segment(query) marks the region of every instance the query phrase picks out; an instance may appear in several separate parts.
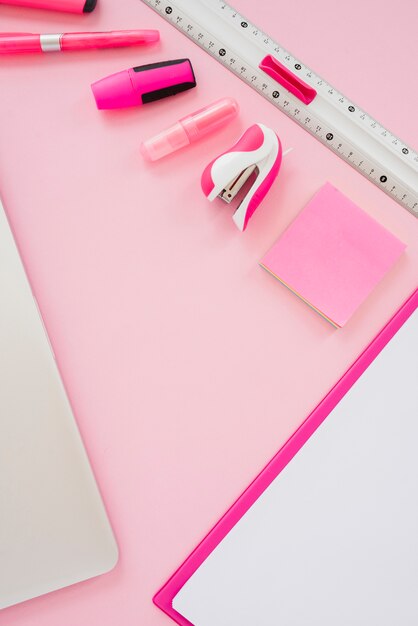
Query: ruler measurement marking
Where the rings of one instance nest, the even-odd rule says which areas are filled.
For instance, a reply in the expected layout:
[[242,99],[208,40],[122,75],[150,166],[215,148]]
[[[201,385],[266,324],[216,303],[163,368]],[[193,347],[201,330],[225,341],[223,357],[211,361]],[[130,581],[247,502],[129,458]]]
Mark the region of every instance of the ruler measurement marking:
[[[365,154],[360,147],[354,144],[340,131],[336,130],[316,112],[305,106],[256,66],[254,67],[231,47],[225,44],[175,5],[177,1],[161,0],[142,0],[149,6],[155,10],[174,26],[245,82],[255,89],[273,104],[346,162],[353,167],[416,216],[418,216],[418,194],[392,172],[388,171]],[[216,5],[203,2],[204,8],[212,13],[228,27],[247,39],[253,39],[253,43],[262,54],[270,53],[278,59],[291,70],[303,76],[306,82],[317,89],[318,95],[350,119],[358,129],[363,128],[366,133],[413,170],[418,166],[418,155],[403,142],[309,68],[302,63],[261,30],[223,1],[218,0]]]

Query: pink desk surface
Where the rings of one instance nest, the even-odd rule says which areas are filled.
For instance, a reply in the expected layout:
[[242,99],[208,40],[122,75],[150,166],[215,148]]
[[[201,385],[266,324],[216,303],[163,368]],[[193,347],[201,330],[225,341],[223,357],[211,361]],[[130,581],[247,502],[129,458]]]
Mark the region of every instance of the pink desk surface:
[[[15,626],[165,626],[171,621],[152,604],[153,595],[355,359],[418,284],[418,222],[190,42],[138,0],[100,0],[96,13],[82,17],[0,6],[0,30],[44,32],[142,27],[160,28],[162,40],[156,48],[0,59],[0,190],[46,322],[57,357],[120,547],[120,562],[110,574],[0,612],[0,625]],[[416,148],[418,134],[417,85],[410,78],[415,75],[417,2],[402,0],[393,5],[374,0],[338,4],[331,0],[295,3],[236,1],[236,7]],[[407,244],[406,253],[343,330],[335,330],[257,266],[258,261],[298,211],[327,179]],[[236,231],[226,204],[209,205],[200,191],[199,178],[204,165],[256,120],[275,127],[292,153],[287,156],[277,184],[243,236]],[[97,112],[89,88],[91,82],[114,71],[142,63],[187,56],[193,60],[199,86],[195,90],[146,107],[118,112]],[[138,143],[181,116],[220,97],[233,95],[241,103],[241,116],[221,134],[157,164],[143,164]]]

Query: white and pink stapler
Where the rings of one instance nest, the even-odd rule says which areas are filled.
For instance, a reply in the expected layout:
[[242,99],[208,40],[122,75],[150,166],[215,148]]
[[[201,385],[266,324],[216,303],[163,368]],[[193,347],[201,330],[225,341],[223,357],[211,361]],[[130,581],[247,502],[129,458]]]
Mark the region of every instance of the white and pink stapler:
[[252,183],[250,188],[234,212],[233,219],[238,228],[242,231],[246,229],[249,220],[266,195],[274,181],[279,171],[282,158],[282,149],[280,141],[275,131],[258,122],[247,129],[234,146],[210,162],[202,174],[201,185],[204,193],[211,202],[217,197],[229,203],[234,199],[243,186],[254,173],[256,176]]

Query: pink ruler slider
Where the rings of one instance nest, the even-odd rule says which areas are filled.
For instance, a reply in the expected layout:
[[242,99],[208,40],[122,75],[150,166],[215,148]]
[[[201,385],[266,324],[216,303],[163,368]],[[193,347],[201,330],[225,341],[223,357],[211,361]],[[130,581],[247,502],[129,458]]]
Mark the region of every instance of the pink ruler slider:
[[260,63],[259,67],[271,77],[274,79],[305,104],[310,104],[317,94],[316,90],[300,79],[279,61],[271,55],[267,55]]

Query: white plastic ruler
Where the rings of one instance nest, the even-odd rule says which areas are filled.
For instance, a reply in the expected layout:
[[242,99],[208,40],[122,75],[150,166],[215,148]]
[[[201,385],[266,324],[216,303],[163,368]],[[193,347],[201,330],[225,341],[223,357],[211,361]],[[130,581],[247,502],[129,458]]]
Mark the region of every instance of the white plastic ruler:
[[[414,215],[418,218],[418,153],[406,144],[286,50],[278,43],[222,0],[142,0],[198,45],[296,122]],[[258,67],[260,63],[267,54],[277,59],[298,77],[316,90],[317,95],[311,103],[306,105]]]

